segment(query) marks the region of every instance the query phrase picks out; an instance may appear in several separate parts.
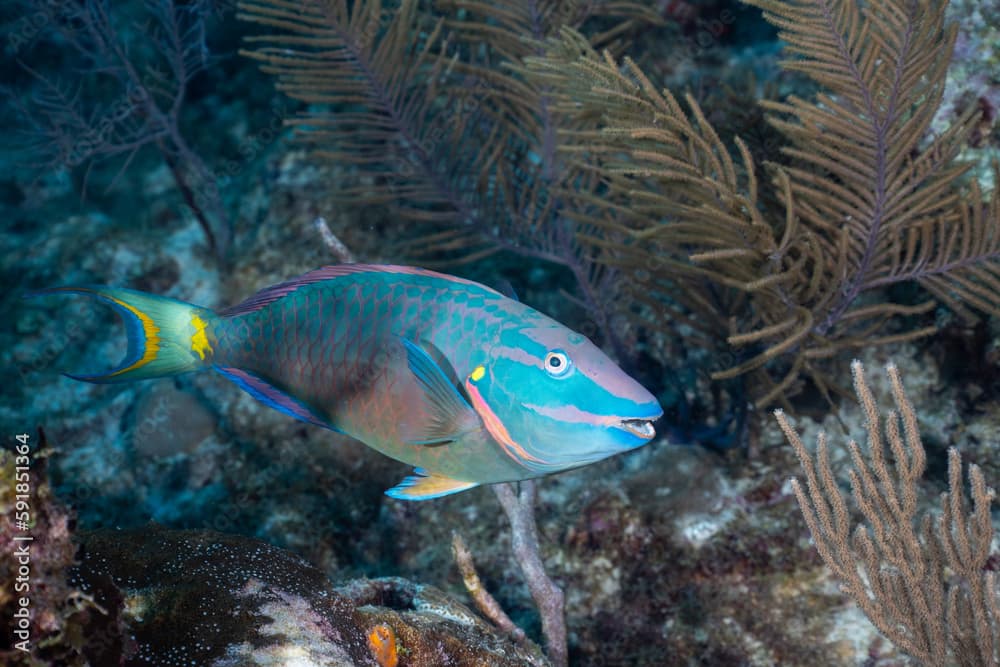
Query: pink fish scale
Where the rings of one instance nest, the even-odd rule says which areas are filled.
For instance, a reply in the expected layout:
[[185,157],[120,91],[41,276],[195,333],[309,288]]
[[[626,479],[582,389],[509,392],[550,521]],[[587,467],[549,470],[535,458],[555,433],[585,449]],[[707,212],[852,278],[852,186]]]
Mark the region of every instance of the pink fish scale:
[[346,324],[347,334],[345,340],[345,365],[346,373],[345,377],[354,379],[359,377],[361,369],[360,360],[362,329],[362,324],[359,320],[357,305],[360,296],[356,287],[352,288],[348,301]]
[[306,302],[302,308],[297,310],[294,315],[296,334],[296,350],[298,362],[303,374],[308,380],[310,386],[314,391],[319,385],[315,367],[312,362],[311,355],[312,343],[310,339],[311,323],[317,321],[315,318],[319,317],[318,300],[318,295],[312,290],[306,297]]
[[[327,268],[295,281],[266,289],[237,308],[221,326],[230,345],[220,345],[227,360],[222,366],[231,366],[271,382],[317,412],[335,426],[394,457],[422,467],[436,462],[454,471],[462,467],[453,450],[415,447],[407,442],[427,417],[428,405],[417,399],[404,351],[395,336],[404,336],[418,345],[432,343],[463,382],[490,345],[490,338],[507,312],[500,295],[464,280],[394,267]],[[384,360],[382,353],[393,355]]]
[[269,309],[273,314],[270,318],[272,322],[272,340],[279,363],[283,371],[293,377],[297,374],[301,374],[301,369],[297,362],[297,332],[294,326],[294,321],[296,306],[296,300],[291,298],[290,303],[280,302],[280,307]]
[[[314,308],[311,308],[306,318],[311,325],[306,327],[306,332],[303,336],[304,355],[308,366],[315,375],[321,371],[321,366],[318,362],[320,346],[324,344],[325,340],[321,330],[318,340],[312,340],[312,331],[319,329],[321,323],[327,322],[324,301],[314,294],[313,298]],[[321,381],[318,376],[316,382]]]

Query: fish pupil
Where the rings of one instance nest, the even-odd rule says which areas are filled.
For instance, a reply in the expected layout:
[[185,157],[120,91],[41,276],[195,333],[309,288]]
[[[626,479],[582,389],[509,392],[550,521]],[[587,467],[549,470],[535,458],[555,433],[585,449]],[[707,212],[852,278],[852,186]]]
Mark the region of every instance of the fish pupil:
[[568,365],[569,361],[565,354],[561,352],[551,352],[546,355],[545,362],[545,367],[548,372],[554,376],[561,376],[567,371],[569,367]]

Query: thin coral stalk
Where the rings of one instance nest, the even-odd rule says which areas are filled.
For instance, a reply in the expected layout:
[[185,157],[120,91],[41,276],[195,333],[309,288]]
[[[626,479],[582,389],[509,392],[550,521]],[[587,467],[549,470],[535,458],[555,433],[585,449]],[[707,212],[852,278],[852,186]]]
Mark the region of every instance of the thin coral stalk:
[[475,568],[471,553],[463,539],[458,532],[452,532],[452,552],[466,588],[475,603],[478,610],[494,623],[500,630],[509,634],[517,641],[523,640],[525,636],[524,631],[513,622],[493,596],[489,592],[482,583]]
[[534,515],[536,489],[534,481],[520,481],[520,493],[515,492],[513,485],[508,483],[493,485],[493,489],[511,524],[512,534],[512,550],[541,616],[542,630],[545,639],[547,656],[555,667],[565,667],[568,663],[567,637],[565,621],[563,590],[547,575],[539,550],[539,537]]
[[314,221],[314,225],[319,233],[324,244],[339,261],[346,264],[356,263],[356,258],[343,242],[332,232],[325,218],[321,217],[317,217]]

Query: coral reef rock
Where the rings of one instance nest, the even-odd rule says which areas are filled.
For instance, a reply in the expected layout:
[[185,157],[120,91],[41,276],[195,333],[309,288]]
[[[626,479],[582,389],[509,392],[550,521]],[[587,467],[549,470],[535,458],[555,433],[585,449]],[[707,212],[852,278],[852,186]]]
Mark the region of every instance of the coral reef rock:
[[122,664],[242,666],[249,665],[341,666],[366,665],[386,667],[413,665],[545,665],[534,646],[519,647],[481,621],[472,612],[434,588],[397,578],[351,581],[336,589],[322,572],[294,554],[249,538],[209,531],[167,530],[156,525],[129,531],[102,530],[83,536],[80,562],[73,580],[111,613],[120,612],[125,624],[127,639],[95,647],[91,657],[98,664],[118,663],[115,654],[120,651]]

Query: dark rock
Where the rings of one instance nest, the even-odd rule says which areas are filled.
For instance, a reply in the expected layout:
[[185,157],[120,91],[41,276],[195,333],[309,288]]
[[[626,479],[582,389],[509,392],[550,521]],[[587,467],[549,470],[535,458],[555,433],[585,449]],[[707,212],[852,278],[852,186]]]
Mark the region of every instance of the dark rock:
[[[292,553],[249,538],[207,531],[181,531],[152,526],[130,531],[103,530],[84,536],[75,581],[105,608],[120,609],[133,644],[124,644],[123,664],[230,666],[257,665],[336,665],[432,665],[505,666],[545,664],[533,647],[520,647],[500,636],[468,609],[436,589],[397,578],[354,581],[336,589],[322,572]],[[107,665],[111,656],[104,652],[94,662]]]

